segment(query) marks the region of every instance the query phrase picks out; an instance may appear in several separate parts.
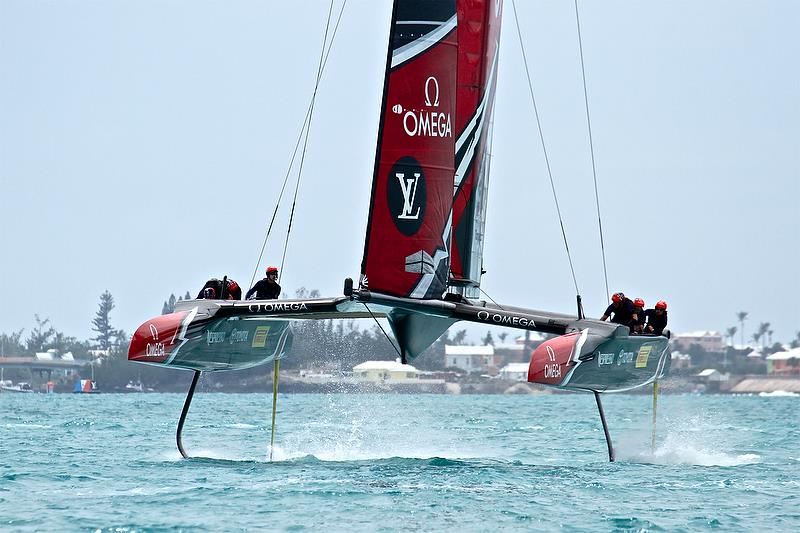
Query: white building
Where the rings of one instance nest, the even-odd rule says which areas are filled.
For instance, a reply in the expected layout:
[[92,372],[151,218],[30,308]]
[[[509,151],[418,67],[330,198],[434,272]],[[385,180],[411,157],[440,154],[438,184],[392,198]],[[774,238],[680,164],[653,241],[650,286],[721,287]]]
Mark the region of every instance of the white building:
[[518,381],[527,382],[529,366],[529,363],[509,363],[500,370],[498,377],[501,379],[512,381]]
[[467,346],[445,345],[445,367],[455,367],[468,372],[482,372],[491,366],[495,366],[495,355],[493,345],[479,346]]
[[766,357],[768,368],[768,373],[773,374],[800,374],[800,348],[792,349],[775,353]]
[[700,381],[709,382],[723,382],[728,381],[730,374],[722,373],[715,369],[706,369],[695,375]]
[[688,352],[691,345],[700,345],[706,352],[715,353],[722,353],[725,349],[724,339],[721,333],[716,331],[696,331],[673,336],[672,341],[674,348],[683,352]]
[[396,361],[367,361],[352,368],[355,377],[370,381],[393,381],[414,379],[418,379],[420,372],[413,366]]

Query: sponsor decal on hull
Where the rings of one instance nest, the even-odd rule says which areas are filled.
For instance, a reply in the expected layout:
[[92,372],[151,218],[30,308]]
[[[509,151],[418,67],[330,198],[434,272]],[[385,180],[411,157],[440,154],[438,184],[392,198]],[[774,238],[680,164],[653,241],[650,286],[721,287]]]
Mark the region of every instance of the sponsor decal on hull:
[[529,367],[528,381],[538,383],[556,386],[562,385],[566,382],[577,341],[582,337],[576,333],[571,333],[547,341],[537,347],[532,356]]
[[252,348],[264,348],[266,345],[268,334],[270,330],[270,326],[258,326],[255,331],[251,345]]
[[646,368],[650,354],[653,346],[647,345],[640,347],[637,355],[635,364],[635,368]]
[[132,338],[128,353],[128,359],[132,361],[139,361],[153,363],[165,363],[173,352],[179,347],[178,341],[183,341],[179,334],[186,324],[197,311],[180,311],[157,317],[143,324],[137,329]]

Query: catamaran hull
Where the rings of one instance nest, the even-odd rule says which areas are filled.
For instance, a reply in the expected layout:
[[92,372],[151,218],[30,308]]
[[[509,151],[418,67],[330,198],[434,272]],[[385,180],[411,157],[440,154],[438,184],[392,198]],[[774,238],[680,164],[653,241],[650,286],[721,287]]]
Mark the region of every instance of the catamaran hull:
[[622,333],[610,338],[595,334],[588,328],[579,333],[572,333],[551,339],[539,345],[532,355],[529,367],[528,381],[563,389],[586,390],[601,392],[620,392],[642,386],[664,377],[668,373],[671,360],[666,337],[656,336],[629,336]]
[[349,302],[346,298],[327,298],[329,299],[295,300],[229,301],[197,300],[180,302],[175,312],[156,317],[142,324],[133,335],[128,354],[129,361],[155,365],[204,371],[219,371],[245,369],[286,357],[290,351],[294,334],[292,323],[297,320],[336,318],[361,318],[371,316],[365,312],[347,313]]
[[205,371],[216,371],[248,368],[283,358],[291,348],[293,333],[290,321],[271,318],[250,318],[232,317],[213,319],[198,319],[196,312],[191,310],[177,312],[152,319],[138,328],[132,339],[128,356],[128,360],[142,363]]
[[644,385],[665,376],[669,370],[670,356],[666,337],[646,336],[629,336],[627,328],[605,322],[566,315],[505,306],[494,306],[466,301],[414,300],[360,291],[347,297],[298,300],[223,301],[199,300],[181,302],[174,313],[156,317],[138,327],[131,342],[128,359],[135,362],[204,371],[219,371],[249,368],[285,357],[290,353],[296,321],[387,317],[390,321],[402,354],[410,360],[423,352],[445,329],[457,321],[468,321],[560,335],[541,344],[533,353],[529,366],[529,381],[559,388],[607,392],[622,391]]

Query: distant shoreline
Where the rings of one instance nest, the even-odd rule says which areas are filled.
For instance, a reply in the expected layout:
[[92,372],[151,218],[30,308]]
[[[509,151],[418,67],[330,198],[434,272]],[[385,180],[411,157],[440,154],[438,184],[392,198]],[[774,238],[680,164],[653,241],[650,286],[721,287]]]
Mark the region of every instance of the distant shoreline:
[[[305,380],[293,373],[280,376],[279,392],[283,394],[321,394],[338,393],[361,394],[436,394],[459,395],[518,395],[559,394],[571,392],[520,381],[494,379],[454,382],[445,382],[441,380],[422,380],[418,383],[408,380],[393,383],[390,379],[382,382],[366,381],[356,381],[346,378],[329,380],[323,383],[311,380]],[[747,375],[743,376],[732,376],[726,381],[705,383],[688,376],[672,376],[660,381],[660,393],[665,394],[782,394],[800,394],[800,378],[763,375]],[[271,376],[265,376],[261,379],[249,379],[237,382],[203,387],[202,380],[197,392],[234,393],[271,393]],[[107,394],[186,393],[187,386],[180,383],[154,390],[136,391],[127,389],[105,390],[100,382],[98,393]],[[624,394],[651,394],[652,387],[644,386],[629,391]],[[66,390],[58,390],[57,393],[73,393]]]

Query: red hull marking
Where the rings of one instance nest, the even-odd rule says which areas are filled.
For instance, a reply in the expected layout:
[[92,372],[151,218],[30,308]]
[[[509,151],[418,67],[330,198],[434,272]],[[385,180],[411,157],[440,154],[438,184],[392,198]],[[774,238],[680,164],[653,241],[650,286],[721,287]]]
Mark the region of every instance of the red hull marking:
[[164,363],[169,357],[173,349],[178,346],[178,334],[184,319],[189,315],[189,311],[180,311],[151,319],[140,326],[133,335],[128,353],[128,360],[133,361],[153,363]]
[[529,365],[528,382],[532,382],[551,385],[561,385],[569,370],[575,345],[579,337],[579,333],[571,333],[547,341],[538,346],[533,354]]

